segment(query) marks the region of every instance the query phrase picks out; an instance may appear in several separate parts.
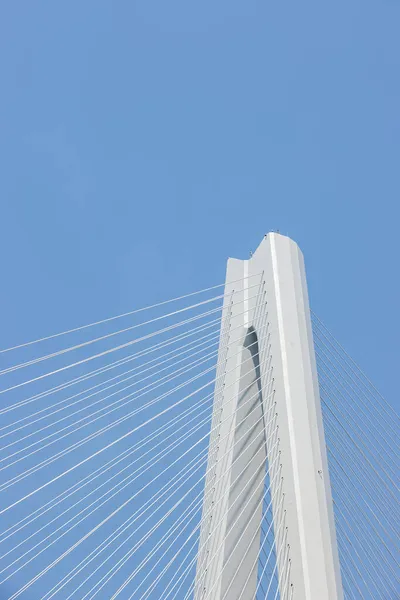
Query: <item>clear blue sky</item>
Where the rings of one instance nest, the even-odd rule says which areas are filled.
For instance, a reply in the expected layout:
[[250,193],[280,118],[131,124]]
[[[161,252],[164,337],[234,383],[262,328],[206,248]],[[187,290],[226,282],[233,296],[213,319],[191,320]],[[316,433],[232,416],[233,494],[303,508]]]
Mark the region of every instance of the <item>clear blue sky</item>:
[[1,347],[86,322],[223,280],[227,255],[245,258],[267,230],[278,229],[296,239],[305,253],[313,306],[393,403],[399,357],[399,252],[400,64],[400,4],[394,0],[360,0],[267,2],[258,0],[79,1],[57,2],[36,0],[4,3],[0,20],[0,54],[1,76],[0,115],[2,297],[1,302]]

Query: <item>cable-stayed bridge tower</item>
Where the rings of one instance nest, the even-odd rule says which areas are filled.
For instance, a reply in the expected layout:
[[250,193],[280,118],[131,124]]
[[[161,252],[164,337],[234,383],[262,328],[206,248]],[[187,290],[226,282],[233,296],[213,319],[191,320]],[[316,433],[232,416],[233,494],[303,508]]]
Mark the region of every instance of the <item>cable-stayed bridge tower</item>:
[[249,260],[229,259],[225,281],[141,308],[26,342],[13,339],[0,353],[0,597],[9,600],[394,600],[400,598],[400,483],[400,418],[309,306],[303,257],[295,242],[277,233],[268,233]]
[[[334,600],[343,598],[324,435],[304,263],[300,249],[290,238],[270,232],[249,260],[229,259],[227,268],[224,309],[221,320],[230,322],[228,330],[222,329],[219,363],[226,373],[215,392],[212,426],[203,512],[207,517],[203,520],[195,588],[195,600],[254,599],[257,588],[257,568],[261,534],[262,503],[266,466],[272,467],[269,475],[276,546],[283,546],[278,562],[280,597],[298,600]],[[257,294],[250,293],[255,285],[259,285]],[[230,337],[228,351],[224,337]],[[244,486],[247,492],[239,497]]]

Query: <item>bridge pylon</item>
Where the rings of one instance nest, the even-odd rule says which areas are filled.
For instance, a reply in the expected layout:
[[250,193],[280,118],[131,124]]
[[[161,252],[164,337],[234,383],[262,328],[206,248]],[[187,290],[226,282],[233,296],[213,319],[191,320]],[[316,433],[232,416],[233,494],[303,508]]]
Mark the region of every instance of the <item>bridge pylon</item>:
[[220,371],[217,375],[210,442],[194,593],[194,600],[254,600],[258,587],[258,561],[266,472],[269,483],[280,600],[342,600],[343,596],[329,476],[304,263],[300,249],[289,237],[269,232],[249,260],[228,259],[218,362]]

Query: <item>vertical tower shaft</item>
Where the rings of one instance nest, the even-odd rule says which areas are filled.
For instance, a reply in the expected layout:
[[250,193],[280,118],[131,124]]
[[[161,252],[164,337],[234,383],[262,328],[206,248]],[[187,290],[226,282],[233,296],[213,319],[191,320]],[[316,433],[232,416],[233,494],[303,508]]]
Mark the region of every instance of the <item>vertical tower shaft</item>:
[[[272,233],[266,236],[252,257],[246,261],[228,259],[219,361],[226,374],[215,392],[212,435],[210,443],[195,587],[194,600],[254,600],[257,584],[257,556],[259,552],[263,489],[266,463],[272,464],[270,480],[275,539],[285,548],[277,560],[281,600],[339,600],[343,599],[326,453],[303,257],[297,245],[287,237]],[[284,528],[277,529],[283,513],[285,517]],[[286,568],[290,554],[290,571]]]

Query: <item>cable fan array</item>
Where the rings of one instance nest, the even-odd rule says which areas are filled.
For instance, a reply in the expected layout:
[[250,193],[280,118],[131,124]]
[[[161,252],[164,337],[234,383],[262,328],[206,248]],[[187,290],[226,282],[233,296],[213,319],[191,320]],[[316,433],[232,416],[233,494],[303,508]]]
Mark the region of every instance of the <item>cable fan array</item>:
[[399,536],[400,526],[399,495],[399,417],[387,403],[356,364],[332,335],[317,316],[313,314],[312,319],[323,415],[337,534],[345,597],[354,600],[362,599],[385,600],[400,598],[400,571]]
[[[100,598],[149,600],[188,599],[194,597],[195,572],[201,543],[199,539],[202,522],[208,515],[204,512],[209,442],[213,435],[212,414],[214,396],[223,393],[224,361],[232,333],[229,310],[239,301],[234,291],[228,299],[218,291],[224,284],[5,350],[0,353],[0,441],[0,596],[11,599]],[[288,568],[285,528],[284,511],[279,512],[279,528],[274,535],[271,517],[272,504],[270,478],[279,476],[279,459],[275,431],[269,431],[271,449],[263,497],[263,539],[259,569],[259,597],[278,598],[277,559]],[[266,300],[260,289],[260,277],[249,278],[247,293],[259,303]],[[268,323],[263,323],[258,336],[268,336]]]
[[[25,599],[213,600],[213,594],[233,560],[233,550],[245,540],[247,545],[221,600],[230,600],[235,578],[257,535],[260,549],[248,573],[258,573],[254,600],[295,600],[285,507],[274,386],[267,299],[261,274],[247,278],[247,300],[253,302],[257,335],[253,351],[261,362],[233,415],[214,418],[226,392],[227,358],[236,346],[232,310],[237,317],[244,300],[235,290],[226,297],[223,284],[0,351],[0,596],[10,600]],[[388,600],[400,597],[398,540],[399,524],[399,418],[315,315],[313,327],[345,600],[370,599]],[[220,551],[208,541],[220,523],[215,498],[224,499],[235,486],[239,486],[237,519],[246,514],[247,525],[242,532],[230,522],[226,536],[235,531],[235,546],[211,584],[206,584],[207,563]],[[226,470],[216,476],[216,444],[221,442],[221,424],[239,432],[244,420],[261,407],[257,399],[262,397],[262,414],[254,420],[254,429],[263,418],[262,433],[251,436],[251,443],[238,433],[233,450],[235,468],[226,487]],[[263,447],[267,455],[265,474],[256,485],[246,471],[256,462]],[[246,536],[258,509],[262,513],[261,525],[253,536]],[[244,600],[246,583],[234,592],[236,600]],[[247,516],[254,494],[257,499],[256,509]],[[247,453],[244,467],[237,473],[243,451]],[[237,387],[241,377],[228,385]]]

